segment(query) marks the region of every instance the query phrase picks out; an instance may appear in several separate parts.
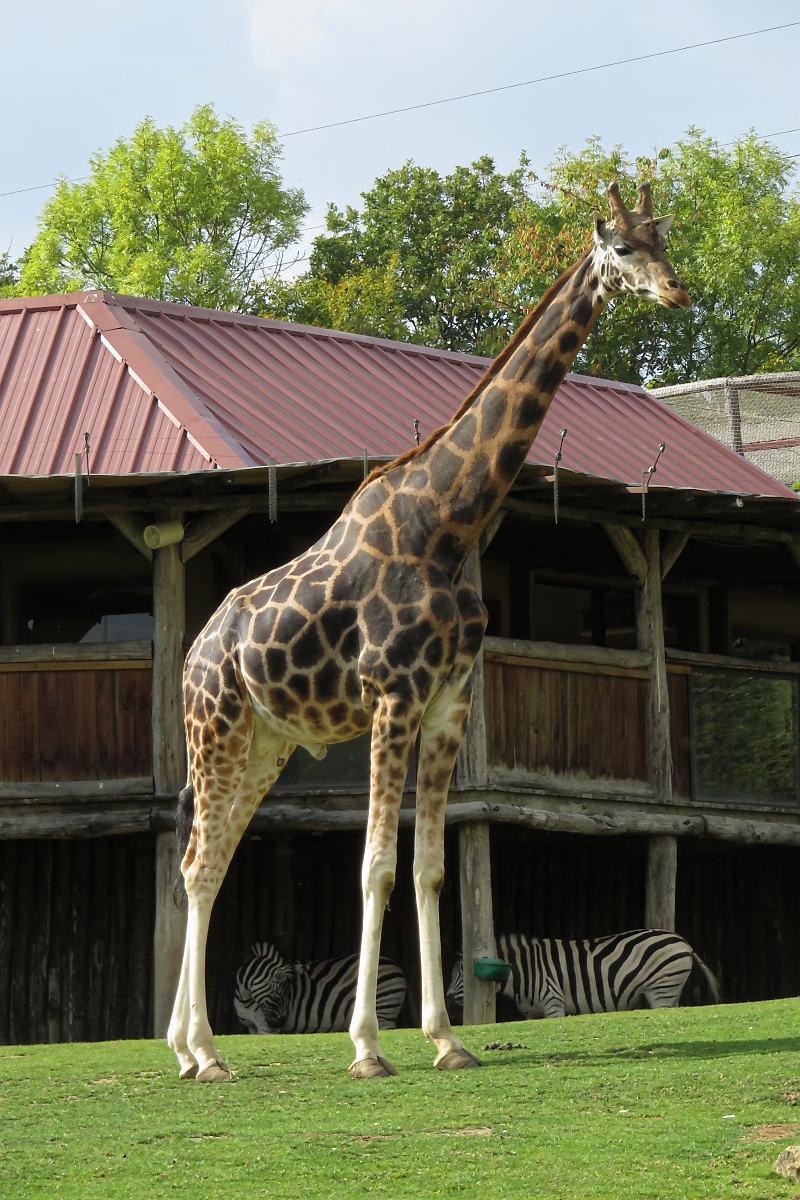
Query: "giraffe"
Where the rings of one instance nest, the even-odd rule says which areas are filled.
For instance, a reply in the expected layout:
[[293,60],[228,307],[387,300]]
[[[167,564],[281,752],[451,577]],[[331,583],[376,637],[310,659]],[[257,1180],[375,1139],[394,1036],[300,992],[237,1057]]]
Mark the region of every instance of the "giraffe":
[[364,1078],[397,1074],[379,1046],[376,989],[383,913],[394,884],[399,813],[410,750],[419,734],[414,870],[420,941],[423,1033],[436,1047],[435,1067],[448,1070],[481,1065],[454,1033],[447,1018],[442,978],[438,899],[444,876],[444,823],[449,784],[471,706],[470,676],[486,628],[486,608],[463,574],[464,561],[513,484],[559,384],[611,296],[627,292],[671,308],[686,308],[690,298],[663,251],[671,217],[655,218],[648,184],[640,185],[634,210],[627,209],[615,183],[608,190],[611,220],[595,215],[593,245],[545,294],[445,428],[366,478],[331,529],[311,548],[289,563],[229,593],[187,655],[183,687],[190,782],[182,795],[190,834],[181,866],[188,898],[187,939],[168,1041],[178,1057],[181,1078],[223,1082],[231,1073],[217,1052],[206,1011],[205,952],[211,908],[237,845],[257,807],[298,745],[322,759],[328,745],[371,731],[370,799],[362,875],[363,919],[357,995],[350,1031],[355,1050],[350,1076]]

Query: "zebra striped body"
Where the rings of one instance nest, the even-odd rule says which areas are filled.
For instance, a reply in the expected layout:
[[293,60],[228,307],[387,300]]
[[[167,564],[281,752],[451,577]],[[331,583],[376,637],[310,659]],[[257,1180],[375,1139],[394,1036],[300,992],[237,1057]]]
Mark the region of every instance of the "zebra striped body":
[[[676,1006],[695,961],[703,971],[715,1002],[719,1002],[721,994],[715,977],[685,940],[673,933],[656,930],[638,930],[599,938],[570,941],[531,937],[519,934],[501,935],[498,945],[499,954],[513,969],[501,993],[510,998],[525,1018],[538,1018],[626,1010],[641,1006],[644,1001],[652,1008]],[[463,964],[458,958],[447,995],[453,1006],[463,1006]]]
[[[233,1004],[239,1020],[250,1033],[298,1033],[343,1032],[349,1028],[354,1006],[359,960],[358,954],[303,964],[289,962],[268,942],[253,944],[250,958],[237,973]],[[394,1028],[406,995],[406,981],[402,970],[388,959],[380,958],[377,988],[377,1009],[379,1029]]]

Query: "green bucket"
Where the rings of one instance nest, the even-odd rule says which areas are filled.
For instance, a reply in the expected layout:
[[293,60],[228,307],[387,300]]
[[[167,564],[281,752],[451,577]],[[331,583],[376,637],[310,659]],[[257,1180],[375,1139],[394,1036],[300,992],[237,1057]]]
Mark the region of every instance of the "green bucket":
[[490,980],[503,983],[507,980],[511,972],[511,965],[501,958],[482,957],[473,959],[473,975],[479,979]]

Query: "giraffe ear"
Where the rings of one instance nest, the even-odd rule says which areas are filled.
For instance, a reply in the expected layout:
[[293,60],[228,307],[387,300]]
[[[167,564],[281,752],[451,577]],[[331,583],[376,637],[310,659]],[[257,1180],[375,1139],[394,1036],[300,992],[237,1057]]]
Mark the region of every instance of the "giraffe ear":
[[654,218],[652,223],[659,235],[664,239],[674,220],[674,215],[668,215],[662,217]]
[[594,213],[594,241],[598,246],[605,247],[609,244],[610,238],[607,223],[599,213]]

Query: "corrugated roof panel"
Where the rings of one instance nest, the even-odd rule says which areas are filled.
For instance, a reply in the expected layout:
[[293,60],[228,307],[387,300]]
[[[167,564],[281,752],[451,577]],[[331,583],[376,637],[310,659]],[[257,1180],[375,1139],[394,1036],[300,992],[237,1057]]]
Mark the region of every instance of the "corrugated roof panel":
[[[415,419],[419,419],[421,439],[448,421],[488,366],[488,360],[378,339],[103,293],[0,302],[0,473],[70,473],[86,429],[91,433],[92,469],[105,474],[207,469],[215,466],[213,439],[227,436],[233,447],[223,452],[245,465],[274,457],[282,463],[360,456],[365,449],[373,456],[397,455],[413,445]],[[529,456],[531,463],[552,464],[563,426],[568,429],[561,467],[578,473],[637,486],[663,440],[667,447],[651,485],[788,497],[789,490],[638,387],[569,375],[555,398]],[[129,331],[118,345],[145,348],[134,373],[111,346],[121,325]],[[158,404],[158,387],[172,389],[163,406],[177,405],[186,426],[178,426]],[[193,414],[208,414],[192,428]],[[101,340],[96,325],[108,330]]]

